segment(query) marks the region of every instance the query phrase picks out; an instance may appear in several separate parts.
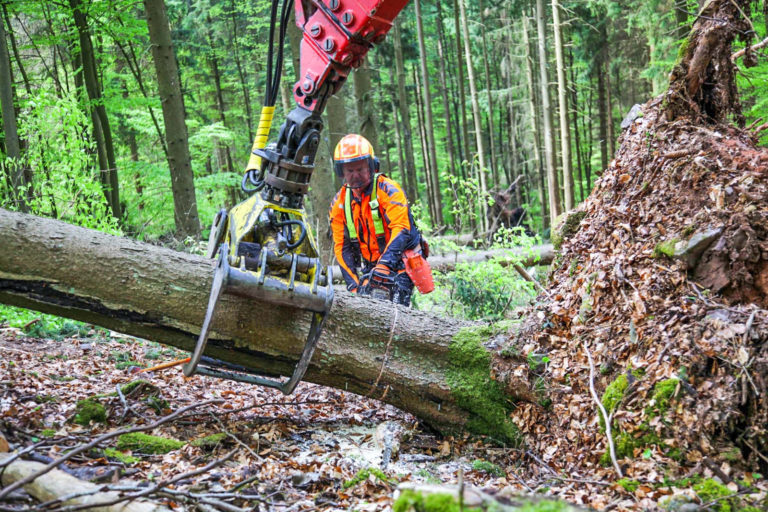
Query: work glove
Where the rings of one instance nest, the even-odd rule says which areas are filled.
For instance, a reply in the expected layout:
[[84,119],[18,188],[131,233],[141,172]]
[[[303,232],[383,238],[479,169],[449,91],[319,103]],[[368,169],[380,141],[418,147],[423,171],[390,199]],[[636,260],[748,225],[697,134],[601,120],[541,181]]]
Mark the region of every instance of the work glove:
[[393,282],[394,276],[394,272],[387,266],[383,264],[379,263],[374,268],[371,273],[371,282],[375,285],[381,287],[389,287]]

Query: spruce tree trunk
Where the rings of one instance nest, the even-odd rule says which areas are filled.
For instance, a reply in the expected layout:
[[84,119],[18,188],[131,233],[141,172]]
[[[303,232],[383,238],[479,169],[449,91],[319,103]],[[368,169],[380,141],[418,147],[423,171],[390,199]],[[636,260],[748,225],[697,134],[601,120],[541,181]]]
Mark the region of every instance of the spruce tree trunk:
[[[488,135],[490,150],[490,159],[489,164],[494,187],[498,188],[500,183],[498,174],[495,141],[495,132],[493,117],[493,100],[491,92],[490,67],[489,63],[487,39],[485,23],[481,21],[481,34],[484,69],[485,86],[488,106],[487,116],[488,124]],[[482,0],[477,3],[484,21],[486,19]]]
[[560,136],[562,169],[564,188],[565,210],[570,212],[574,207],[574,187],[571,158],[571,146],[567,94],[567,82],[565,73],[564,48],[560,15],[560,0],[552,0],[554,37],[558,83],[559,119],[560,125]]
[[198,238],[200,234],[200,222],[198,214],[185,117],[185,113],[178,68],[171,39],[169,22],[163,0],[144,0],[147,21],[158,83],[158,88],[162,104],[168,150],[168,161],[171,178],[174,206],[175,225],[179,236]]
[[560,193],[556,165],[555,145],[549,89],[549,81],[547,69],[545,10],[543,0],[536,0],[536,14],[538,38],[539,70],[540,78],[539,82],[542,107],[543,129],[547,183],[548,189],[550,224],[554,227],[555,221],[561,212]]
[[583,165],[580,135],[580,130],[578,120],[578,98],[573,61],[573,54],[569,52],[570,67],[571,99],[570,106],[571,104],[572,123],[574,135],[575,149],[577,160],[577,170],[579,194],[579,201],[583,201],[586,198],[583,183]]
[[14,94],[10,55],[8,51],[4,22],[0,20],[0,105],[2,109],[2,113],[4,140],[4,148],[6,157],[15,161],[12,165],[8,165],[6,169],[10,172],[10,180],[14,202],[19,211],[27,212],[28,210],[25,194],[20,192],[26,185],[24,169],[20,158],[21,154],[16,119],[16,114],[14,104]]
[[[227,124],[225,111],[226,111],[221,83],[221,75],[219,69],[219,62],[216,51],[213,34],[210,29],[213,21],[208,17],[207,22],[209,28],[207,32],[208,36],[210,52],[209,59],[209,63],[211,67],[211,72],[215,88],[216,109],[219,115],[219,120],[226,129]],[[217,150],[224,158],[227,172],[231,173],[235,173],[229,146],[221,143],[217,141]]]
[[480,212],[479,217],[479,228],[482,233],[486,232],[488,228],[487,221],[487,213],[488,209],[487,205],[488,189],[485,176],[486,166],[484,146],[482,138],[482,130],[479,103],[472,60],[467,19],[466,14],[465,4],[467,0],[458,0],[461,25],[464,39],[464,54],[468,72],[470,87],[470,95],[472,106],[475,130],[475,136],[478,153],[478,162],[479,166],[478,171],[481,197],[479,199]]
[[[250,95],[249,91],[250,87],[248,83],[248,76],[243,67],[240,56],[240,48],[238,36],[238,22],[236,14],[237,10],[235,0],[230,0],[230,13],[232,25],[232,35],[233,57],[235,62],[243,98],[244,105],[246,113],[246,122],[248,127],[249,139],[250,141],[254,140],[253,123],[253,118]],[[292,19],[289,23],[296,25]]]
[[451,112],[448,87],[448,75],[446,71],[445,61],[446,57],[444,46],[443,15],[440,2],[436,2],[437,12],[436,26],[438,38],[437,37],[438,65],[440,76],[440,80],[439,84],[445,118],[447,151],[449,155],[449,165],[451,176],[456,176],[456,165],[455,161],[456,155],[453,138],[454,128],[450,113]]
[[79,38],[80,62],[82,66],[84,84],[91,106],[92,117],[94,122],[94,130],[97,136],[97,142],[100,146],[100,159],[101,169],[104,176],[104,183],[108,191],[106,195],[109,206],[113,216],[118,220],[122,217],[119,193],[118,173],[110,125],[103,99],[96,66],[95,54],[92,43],[88,22],[82,8],[81,0],[69,0]]
[[[0,209],[0,302],[64,316],[191,351],[205,312],[214,270],[211,260],[117,237],[55,221]],[[513,444],[519,435],[508,417],[511,410],[510,399],[537,400],[525,383],[491,379],[491,360],[477,327],[338,290],[305,380],[375,398],[415,415],[425,424],[447,434],[466,428]],[[266,375],[290,375],[304,345],[310,315],[298,310],[226,294],[219,303],[206,355],[249,367]],[[519,370],[525,375],[527,364],[521,357]]]
[[[417,114],[417,119],[421,152],[424,172],[424,179],[427,195],[427,204],[430,216],[434,224],[436,222],[435,201],[433,201],[431,175],[431,163],[428,155],[423,108],[421,85],[417,69],[414,65],[413,70],[413,79],[415,86],[415,103]],[[418,180],[416,186],[418,191]]]
[[533,60],[533,56],[530,45],[529,30],[529,21],[528,17],[524,12],[523,17],[523,40],[525,48],[526,73],[529,104],[531,119],[532,143],[533,147],[534,163],[537,175],[537,181],[538,192],[541,203],[542,226],[545,230],[549,225],[549,219],[542,167],[542,160],[540,150],[540,133],[538,112],[536,106],[536,99],[534,83]]
[[463,152],[463,160],[471,161],[471,154],[469,144],[469,134],[468,123],[466,113],[466,93],[464,79],[464,65],[462,61],[462,56],[464,52],[460,27],[461,10],[458,4],[459,0],[453,0],[454,18],[454,26],[456,54],[456,62],[459,90],[459,106],[461,121],[461,128]]
[[406,172],[408,176],[406,193],[410,201],[416,201],[418,198],[418,190],[416,178],[415,163],[413,151],[412,132],[410,120],[409,103],[408,105],[405,84],[406,78],[405,73],[400,26],[401,21],[395,20],[393,27],[393,42],[395,55],[398,95],[398,103],[402,125],[402,131],[405,150],[405,158]]
[[357,118],[357,125],[355,128],[359,134],[365,137],[372,145],[375,151],[379,151],[378,134],[376,123],[375,106],[375,93],[371,86],[371,77],[372,71],[370,67],[369,59],[367,56],[360,67],[354,71],[353,75],[354,89],[354,94],[356,102]]
[[428,179],[431,185],[431,199],[434,203],[434,224],[436,228],[444,224],[442,212],[442,200],[439,181],[439,173],[436,152],[436,144],[434,135],[435,129],[432,108],[429,73],[427,62],[427,57],[420,0],[415,0],[416,20],[420,54],[420,68],[422,76],[424,115],[427,149],[427,155],[430,161]]

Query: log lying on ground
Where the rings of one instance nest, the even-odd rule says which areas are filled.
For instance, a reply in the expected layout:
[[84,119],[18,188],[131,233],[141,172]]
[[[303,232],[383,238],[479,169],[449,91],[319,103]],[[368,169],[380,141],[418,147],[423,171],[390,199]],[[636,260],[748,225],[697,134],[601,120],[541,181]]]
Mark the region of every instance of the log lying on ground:
[[[50,220],[0,209],[0,302],[80,320],[121,332],[188,350],[193,349],[206,309],[214,269],[210,260]],[[489,376],[490,357],[473,325],[370,299],[363,299],[342,291],[338,292],[305,380],[380,399],[412,414],[439,431],[450,432],[464,428],[492,435],[501,440],[514,441],[517,437],[515,427],[509,420],[509,398]],[[309,313],[225,294],[220,301],[206,354],[219,359],[245,365],[266,375],[290,375],[303,347],[310,322]]]
[[[147,501],[122,502],[109,506],[98,506],[98,504],[110,502],[121,497],[118,491],[101,492],[97,490],[102,486],[81,480],[59,469],[53,469],[47,473],[24,486],[28,494],[43,502],[63,498],[77,494],[84,494],[64,501],[63,505],[89,505],[88,510],[99,512],[170,512],[169,508]],[[13,483],[26,478],[44,468],[45,464],[37,462],[21,460],[15,460],[2,469],[2,485],[7,486]],[[0,463],[13,456],[10,454],[0,454]]]
[[[536,265],[549,265],[554,259],[554,248],[552,243],[533,247],[528,251],[513,249],[496,249],[480,251],[466,250],[468,251],[446,254],[439,254],[431,255],[428,260],[433,270],[452,271],[458,263],[472,263],[488,261],[495,259],[501,265],[505,267],[518,262],[525,267]],[[334,282],[343,282],[340,268],[337,264],[334,268]]]

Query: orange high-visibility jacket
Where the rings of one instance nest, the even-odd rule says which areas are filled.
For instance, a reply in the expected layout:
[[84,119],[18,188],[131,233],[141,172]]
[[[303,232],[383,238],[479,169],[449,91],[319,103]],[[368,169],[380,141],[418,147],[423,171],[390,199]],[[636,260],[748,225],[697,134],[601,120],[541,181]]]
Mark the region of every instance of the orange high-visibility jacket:
[[[402,256],[404,251],[416,247],[420,242],[421,236],[415,224],[405,194],[398,183],[378,173],[359,201],[347,187],[342,187],[333,200],[329,214],[334,244],[334,252],[349,290],[355,289],[359,284],[358,270],[368,269],[377,264],[384,264],[392,270],[399,270],[403,267]],[[371,207],[372,193],[374,189],[378,200],[378,213],[383,225],[383,235],[376,237],[375,219]],[[346,194],[351,194],[350,207],[350,215],[356,229],[357,241],[351,236],[347,224],[345,208]]]

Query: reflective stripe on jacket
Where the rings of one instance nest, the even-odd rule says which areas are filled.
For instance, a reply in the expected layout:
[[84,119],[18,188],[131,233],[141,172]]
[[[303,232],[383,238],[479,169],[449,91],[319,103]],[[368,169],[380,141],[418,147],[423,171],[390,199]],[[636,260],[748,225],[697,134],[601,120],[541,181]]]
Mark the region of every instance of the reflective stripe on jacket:
[[[336,194],[330,210],[330,222],[334,243],[334,252],[349,290],[354,289],[359,283],[358,271],[379,263],[383,264],[393,270],[398,270],[402,265],[402,252],[416,246],[420,240],[420,235],[415,225],[404,193],[400,185],[383,175],[378,175],[359,200],[352,194],[350,204],[351,218],[354,223],[358,239],[354,242],[347,227],[345,208],[346,194],[352,191],[345,186]],[[371,195],[375,184],[380,214],[384,229],[382,248],[377,240],[371,206]]]

